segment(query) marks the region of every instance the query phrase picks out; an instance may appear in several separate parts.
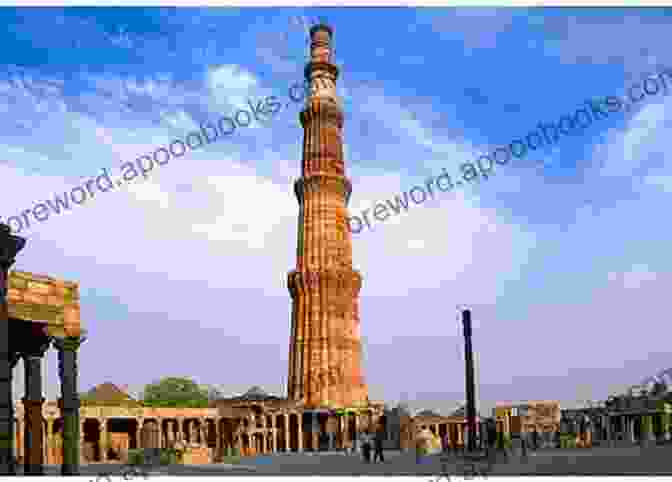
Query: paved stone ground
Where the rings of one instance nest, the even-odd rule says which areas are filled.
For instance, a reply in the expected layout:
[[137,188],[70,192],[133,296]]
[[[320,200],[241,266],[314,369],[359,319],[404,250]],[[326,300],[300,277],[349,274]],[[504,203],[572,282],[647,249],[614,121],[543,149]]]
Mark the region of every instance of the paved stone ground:
[[[421,475],[435,478],[442,473],[465,475],[464,462],[456,456],[427,456],[422,464],[416,464],[415,454],[411,452],[385,451],[386,463],[365,464],[359,456],[336,453],[304,454],[283,454],[268,456],[244,457],[240,464],[232,465],[217,464],[198,466],[181,466],[159,467],[150,470],[149,479],[152,474],[173,475],[210,475],[217,476],[228,475],[298,475]],[[619,448],[569,449],[547,449],[531,453],[525,458],[511,456],[506,460],[500,456],[484,475],[662,475],[672,475],[672,446],[642,449],[638,447]],[[110,474],[112,482],[122,475],[124,466],[110,464],[102,465],[92,464],[81,468],[82,475],[91,476],[91,480],[95,482],[95,475],[104,472]],[[56,475],[60,473],[60,467],[48,466],[45,473]],[[143,480],[142,476],[135,476],[132,480]],[[441,459],[449,459],[444,465]],[[98,482],[106,482],[103,477]]]

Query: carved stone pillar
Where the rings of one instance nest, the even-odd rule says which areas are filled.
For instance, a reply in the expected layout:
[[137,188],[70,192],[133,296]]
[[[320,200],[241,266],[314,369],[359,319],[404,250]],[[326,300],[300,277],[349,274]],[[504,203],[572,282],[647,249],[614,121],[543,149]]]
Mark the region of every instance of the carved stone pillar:
[[311,425],[312,449],[315,453],[319,451],[319,444],[320,428],[319,417],[318,413],[314,412],[311,418]]
[[69,336],[62,338],[56,338],[54,343],[58,350],[59,366],[59,375],[61,382],[62,397],[60,401],[60,406],[63,417],[63,462],[61,470],[61,475],[79,475],[79,454],[80,450],[79,443],[80,439],[79,432],[80,427],[79,420],[79,413],[80,401],[78,396],[77,381],[78,372],[77,367],[77,352],[81,343],[86,340],[82,337]]
[[243,447],[244,449],[243,440],[243,436],[242,431],[239,431],[237,437],[236,435],[235,443],[237,450],[237,451],[239,455],[243,455]]
[[16,456],[18,460],[23,460],[23,442],[22,444],[23,439],[22,435],[25,425],[24,421],[16,417],[14,420],[15,429],[14,446],[16,449]]
[[185,419],[182,417],[178,417],[177,420],[177,440],[184,443],[185,439],[184,424]]
[[302,414],[300,413],[297,417],[298,421],[297,426],[297,452],[301,453],[302,451],[303,453],[303,423]]
[[221,417],[215,417],[214,422],[215,446],[216,460],[221,460],[222,453],[222,435],[220,426],[221,424]]
[[53,446],[54,440],[53,427],[54,423],[54,419],[47,419],[46,448],[46,452],[45,463],[49,465],[51,462],[51,449]]
[[164,448],[164,444],[163,423],[163,419],[158,417],[157,417],[156,421],[158,428],[158,447],[159,449]]
[[284,427],[284,439],[283,437],[284,443],[284,451],[286,452],[290,452],[291,448],[290,447],[290,433],[289,414],[285,413],[283,417]]
[[142,430],[144,423],[144,419],[142,418],[137,418],[136,421],[136,448],[139,449],[143,448],[142,445]]
[[107,418],[98,418],[100,431],[99,436],[99,445],[100,461],[105,463],[107,460],[108,443]]
[[[42,464],[42,456],[44,449],[42,443],[44,439],[44,435],[42,423],[42,405],[45,399],[41,397],[37,400],[31,399],[35,394],[27,395],[22,401],[24,413],[24,431],[23,436],[24,450],[24,474],[29,475],[42,475],[44,471]],[[27,369],[30,364],[34,368],[35,359],[25,364]],[[37,358],[37,368],[39,371],[39,358]]]
[[14,440],[15,436],[14,421],[14,410],[12,392],[12,370],[17,360],[16,351],[10,344],[10,332],[7,301],[7,288],[8,271],[14,262],[17,254],[25,246],[26,240],[20,237],[11,235],[11,229],[5,224],[0,224],[0,476],[15,474],[14,453]]
[[168,447],[172,448],[174,445],[176,441],[175,428],[175,421],[173,420],[168,420],[166,423],[166,439],[167,447]]
[[80,417],[79,430],[79,446],[80,464],[84,464],[86,462],[85,457],[84,445],[85,439],[85,424],[86,418]]
[[199,421],[199,430],[200,444],[203,446],[207,447],[208,445],[208,441],[206,437],[206,419],[202,418]]

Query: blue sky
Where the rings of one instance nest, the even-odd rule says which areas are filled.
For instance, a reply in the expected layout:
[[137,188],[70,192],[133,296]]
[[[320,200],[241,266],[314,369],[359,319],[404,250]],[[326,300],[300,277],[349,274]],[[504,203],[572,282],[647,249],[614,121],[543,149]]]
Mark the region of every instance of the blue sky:
[[[82,183],[106,168],[111,171],[211,121],[274,94],[284,107],[272,120],[239,129],[231,136],[153,170],[149,175],[22,231],[29,241],[15,268],[81,282],[82,317],[91,337],[81,349],[81,390],[106,381],[138,388],[162,376],[189,376],[233,394],[257,384],[276,394],[285,391],[291,308],[285,274],[295,266],[298,207],[291,184],[300,173],[302,130],[297,119],[301,104],[288,102],[288,87],[301,80],[308,47],[302,22],[322,16],[334,27],[335,58],[342,71],[337,85],[346,117],[344,132],[347,173],[353,181],[352,214],[459,165],[531,131],[541,121],[555,121],[579,108],[586,99],[621,94],[631,85],[672,66],[666,42],[672,17],[665,9],[285,8],[152,8],[0,9],[3,70],[0,74],[0,171],[3,182],[3,220]],[[672,97],[660,94],[588,127],[585,131],[497,169],[494,177],[438,197],[353,237],[355,267],[365,275],[360,304],[367,380],[372,398],[447,411],[464,397],[464,371],[456,304],[473,307],[481,399],[486,407],[503,400],[557,399],[570,406],[578,399],[604,398],[670,365],[666,296],[672,277],[669,249],[672,228],[666,220],[672,187],[672,159],[667,152],[672,115]],[[49,353],[47,396],[58,394],[55,353]]]

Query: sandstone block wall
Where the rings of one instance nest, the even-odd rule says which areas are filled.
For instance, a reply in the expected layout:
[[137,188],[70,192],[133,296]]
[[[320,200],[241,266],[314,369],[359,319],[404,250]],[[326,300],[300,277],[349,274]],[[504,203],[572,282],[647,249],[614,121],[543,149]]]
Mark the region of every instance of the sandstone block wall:
[[[78,283],[56,279],[51,277],[20,271],[13,271],[9,273],[8,286],[8,308],[10,317],[23,320],[47,322],[54,335],[78,336],[81,328],[79,288]],[[55,331],[62,331],[65,333],[59,333]]]

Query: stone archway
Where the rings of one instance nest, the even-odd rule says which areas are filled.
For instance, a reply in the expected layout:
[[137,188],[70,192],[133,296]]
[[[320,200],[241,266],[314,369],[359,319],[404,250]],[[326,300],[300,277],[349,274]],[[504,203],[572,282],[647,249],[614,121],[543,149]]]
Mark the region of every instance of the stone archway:
[[141,447],[146,448],[160,448],[160,443],[159,424],[154,420],[146,420],[142,426],[141,431]]
[[439,437],[441,438],[442,442],[446,436],[447,432],[447,425],[444,423],[440,424],[439,425]]
[[299,446],[299,424],[300,422],[298,414],[294,413],[289,415],[289,447],[292,452],[298,452]]
[[211,419],[206,419],[205,423],[206,445],[209,448],[216,448],[218,444],[217,443],[217,436],[221,437],[216,427],[216,422]]
[[221,445],[223,450],[228,451],[232,449],[236,446],[235,441],[236,433],[241,423],[240,419],[225,418],[220,421],[220,435],[222,438],[222,443]]
[[249,455],[249,454],[251,450],[251,443],[250,436],[246,433],[241,434],[242,455]]
[[84,432],[83,437],[83,444],[80,450],[82,450],[82,457],[84,461],[89,462],[100,461],[102,457],[100,451],[100,422],[96,419],[86,419],[83,424],[83,428]]
[[109,445],[106,449],[107,452],[106,457],[108,461],[119,461],[123,460],[129,449],[135,448],[135,440],[136,436],[131,436],[132,431],[137,435],[136,427],[138,422],[134,419],[122,418],[107,418],[107,429]]
[[315,449],[320,451],[324,451],[330,449],[329,422],[329,414],[325,413],[320,413],[317,415],[318,419],[318,445]]
[[276,428],[277,440],[275,449],[278,451],[282,450],[286,452],[289,452],[288,439],[289,435],[286,431],[286,425],[285,421],[287,416],[286,414],[278,414],[276,417]]
[[176,425],[177,425],[175,420],[170,419],[162,421],[162,428],[161,426],[163,436],[164,444],[165,448],[172,448],[177,440],[176,431]]
[[59,465],[63,464],[63,430],[64,422],[62,417],[61,417],[54,420],[53,424],[52,443],[49,445],[47,454],[48,460],[48,464]]
[[313,413],[311,412],[305,413],[305,412],[300,415],[300,420],[302,431],[302,443],[304,451],[313,451],[317,449],[314,445],[313,430]]
[[357,423],[354,414],[350,414],[347,418],[347,441],[350,445],[355,441],[357,434]]

